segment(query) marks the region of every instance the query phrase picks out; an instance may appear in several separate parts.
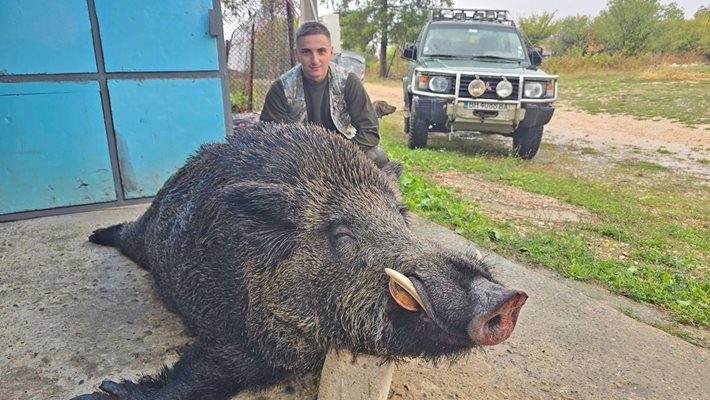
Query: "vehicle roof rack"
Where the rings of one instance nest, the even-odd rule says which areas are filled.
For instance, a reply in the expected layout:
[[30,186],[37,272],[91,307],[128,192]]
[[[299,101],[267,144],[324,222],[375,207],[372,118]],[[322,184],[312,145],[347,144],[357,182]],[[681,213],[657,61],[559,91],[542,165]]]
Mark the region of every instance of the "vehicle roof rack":
[[515,26],[513,19],[508,10],[496,9],[472,9],[450,8],[437,8],[431,10],[429,16],[429,21],[469,21],[492,22]]

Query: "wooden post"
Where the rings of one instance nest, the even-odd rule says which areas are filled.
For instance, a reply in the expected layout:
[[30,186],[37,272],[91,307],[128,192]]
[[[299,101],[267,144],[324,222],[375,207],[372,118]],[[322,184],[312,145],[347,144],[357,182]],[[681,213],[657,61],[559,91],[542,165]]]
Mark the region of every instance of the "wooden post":
[[355,359],[351,352],[342,349],[337,351],[331,350],[327,355],[321,373],[318,396],[318,400],[387,400],[394,368],[394,364],[390,362],[384,362],[381,358],[368,355],[358,355]]
[[286,0],[287,19],[288,29],[289,55],[291,68],[296,65],[297,61],[296,57],[294,23],[294,8],[291,0]]

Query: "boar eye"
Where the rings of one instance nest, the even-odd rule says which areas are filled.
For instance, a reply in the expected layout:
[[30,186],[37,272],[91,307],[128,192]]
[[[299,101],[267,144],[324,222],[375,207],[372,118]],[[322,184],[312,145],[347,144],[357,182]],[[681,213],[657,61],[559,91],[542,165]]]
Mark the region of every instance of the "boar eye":
[[353,234],[351,230],[347,226],[341,225],[337,225],[332,231],[332,237],[334,244],[338,245],[342,245],[350,242],[355,239]]

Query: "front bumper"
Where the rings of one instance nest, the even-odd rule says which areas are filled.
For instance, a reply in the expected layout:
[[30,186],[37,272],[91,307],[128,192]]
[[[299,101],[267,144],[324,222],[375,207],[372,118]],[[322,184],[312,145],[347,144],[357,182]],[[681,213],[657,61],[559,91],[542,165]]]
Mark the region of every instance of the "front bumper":
[[545,125],[550,121],[554,111],[554,103],[506,101],[496,102],[494,104],[506,104],[506,110],[472,110],[464,107],[464,103],[471,100],[460,100],[413,95],[411,108],[418,118],[429,120],[433,131],[477,131],[487,133],[512,134],[518,126],[527,127]]
[[545,125],[550,121],[554,113],[554,103],[524,103],[525,111],[525,118],[518,125],[522,127],[529,127]]

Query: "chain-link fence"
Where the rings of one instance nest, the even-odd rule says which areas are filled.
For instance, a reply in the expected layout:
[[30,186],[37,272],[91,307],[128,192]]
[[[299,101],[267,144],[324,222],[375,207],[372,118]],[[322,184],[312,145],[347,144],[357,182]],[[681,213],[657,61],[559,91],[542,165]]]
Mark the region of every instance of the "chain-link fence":
[[223,2],[223,8],[225,36],[227,40],[227,62],[230,85],[230,98],[235,112],[260,111],[271,83],[295,64],[295,34],[294,30],[296,17],[293,0],[248,0],[234,6],[235,2]]

